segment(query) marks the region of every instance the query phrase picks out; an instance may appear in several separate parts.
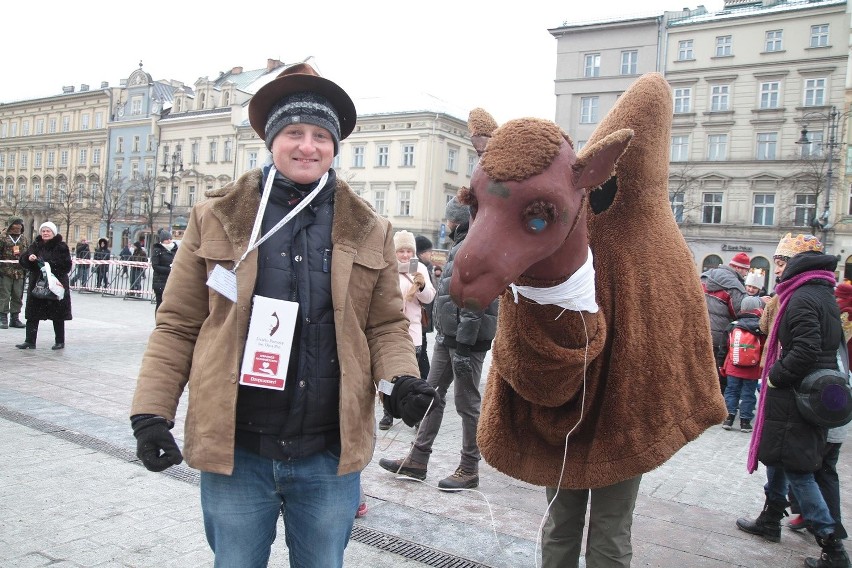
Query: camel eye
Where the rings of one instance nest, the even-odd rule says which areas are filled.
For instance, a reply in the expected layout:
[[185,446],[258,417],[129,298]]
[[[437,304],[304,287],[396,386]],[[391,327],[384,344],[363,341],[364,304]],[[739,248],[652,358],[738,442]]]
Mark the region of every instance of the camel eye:
[[537,234],[542,232],[546,228],[547,224],[547,220],[540,217],[534,217],[527,220],[527,228],[532,232]]

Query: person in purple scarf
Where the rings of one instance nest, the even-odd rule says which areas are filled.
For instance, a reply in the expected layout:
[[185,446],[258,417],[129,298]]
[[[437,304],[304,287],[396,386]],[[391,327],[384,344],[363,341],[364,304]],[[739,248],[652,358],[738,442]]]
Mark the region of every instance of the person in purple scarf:
[[823,253],[823,244],[813,235],[792,235],[788,233],[780,242],[773,258],[778,283],[775,289],[778,306],[766,345],[767,355],[761,378],[764,384],[748,457],[748,471],[755,472],[758,460],[767,467],[766,500],[763,510],[756,520],[737,519],[737,528],[775,542],[780,541],[780,521],[786,513],[788,484],[799,503],[805,520],[811,525],[822,552],[820,558],[805,558],[805,565],[811,568],[850,568],[850,561],[841,541],[835,534],[835,522],[814,478],[814,472],[821,467],[827,433],[826,429],[806,422],[796,409],[794,389],[806,375],[817,369],[838,369],[837,350],[843,339],[839,310],[834,294],[836,258]]

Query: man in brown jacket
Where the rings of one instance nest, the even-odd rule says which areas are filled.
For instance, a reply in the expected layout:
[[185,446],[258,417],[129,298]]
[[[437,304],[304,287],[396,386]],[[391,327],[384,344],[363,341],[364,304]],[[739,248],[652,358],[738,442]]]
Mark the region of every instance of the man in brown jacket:
[[22,219],[16,217],[10,219],[8,228],[0,236],[0,260],[5,261],[0,264],[0,329],[15,328],[23,328],[27,327],[20,319],[24,287],[24,280],[26,272],[18,263],[20,256],[29,247],[29,241],[23,234],[24,223]]
[[283,515],[291,566],[340,567],[359,503],[360,471],[371,461],[375,431],[374,404],[377,387],[383,389],[385,408],[411,426],[422,418],[436,393],[418,378],[419,371],[401,302],[391,226],[330,169],[340,141],[353,131],[357,112],[347,93],[304,63],[290,67],[256,93],[249,104],[250,123],[272,154],[272,162],[207,195],[208,199],[194,207],[171,272],[140,372],[130,415],[140,458],[148,469],[158,472],[183,460],[170,431],[181,394],[189,386],[184,448],[187,464],[201,471],[201,501],[207,538],[219,566],[266,566],[279,517]]

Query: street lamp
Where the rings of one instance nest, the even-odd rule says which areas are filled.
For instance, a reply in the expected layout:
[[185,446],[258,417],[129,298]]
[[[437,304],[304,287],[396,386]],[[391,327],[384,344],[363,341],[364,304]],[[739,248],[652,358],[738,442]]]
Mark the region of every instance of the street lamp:
[[165,173],[170,172],[171,190],[169,201],[164,201],[164,204],[167,208],[169,212],[168,231],[172,233],[172,227],[173,205],[175,197],[176,188],[175,183],[175,174],[178,172],[183,172],[183,166],[178,151],[171,154],[170,163],[170,170],[169,168],[169,164],[164,164],[162,171]]
[[800,139],[795,144],[808,145],[812,143],[808,138],[807,119],[828,120],[828,142],[822,145],[828,147],[828,162],[826,174],[825,205],[821,215],[815,215],[811,223],[814,231],[822,228],[823,234],[823,243],[827,247],[828,232],[831,226],[830,219],[831,196],[833,172],[834,149],[841,144],[836,141],[836,134],[840,119],[847,116],[849,111],[840,113],[834,105],[828,113],[818,112],[806,112],[802,117],[803,126]]

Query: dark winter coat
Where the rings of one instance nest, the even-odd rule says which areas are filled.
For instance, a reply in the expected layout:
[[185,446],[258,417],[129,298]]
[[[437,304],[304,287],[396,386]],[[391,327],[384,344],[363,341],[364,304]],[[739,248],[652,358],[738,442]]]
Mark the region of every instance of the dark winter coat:
[[[762,395],[767,397],[764,408],[765,416],[758,457],[764,465],[782,467],[790,471],[813,472],[821,467],[827,431],[804,421],[797,409],[793,388],[798,386],[806,375],[817,369],[837,369],[836,355],[842,336],[840,316],[832,285],[826,281],[816,280],[801,286],[793,292],[785,311],[775,323],[781,354],[770,370],[768,378],[771,384],[762,390]],[[817,253],[802,253],[791,258],[781,277],[782,281],[811,270],[835,271],[837,260],[833,256]]]
[[90,247],[88,243],[79,242],[75,248],[75,255],[77,259],[90,259]]
[[[25,311],[25,318],[37,320],[71,320],[72,316],[69,277],[69,273],[72,267],[72,262],[69,248],[63,240],[62,235],[57,235],[48,241],[44,242],[41,236],[37,236],[33,243],[19,261],[22,266],[29,271],[28,295]],[[30,294],[42,273],[37,261],[31,262],[28,257],[32,254],[50,265],[51,270],[66,290],[63,299],[59,301],[37,299]]]
[[[98,247],[94,250],[93,255],[94,260],[106,261],[111,259],[111,252],[106,243],[99,243]],[[96,270],[98,274],[105,275],[108,273],[109,265],[105,264],[96,264]]]
[[153,289],[159,291],[164,290],[168,278],[171,271],[171,267],[178,249],[177,244],[170,250],[160,243],[153,244],[151,259],[151,264],[153,273],[152,284]]
[[458,307],[450,296],[450,288],[454,258],[467,234],[469,223],[464,223],[456,228],[454,235],[455,243],[448,255],[434,301],[433,319],[436,332],[436,341],[448,347],[454,348],[461,354],[472,351],[489,351],[496,333],[499,299],[495,299],[484,311],[474,311]]

